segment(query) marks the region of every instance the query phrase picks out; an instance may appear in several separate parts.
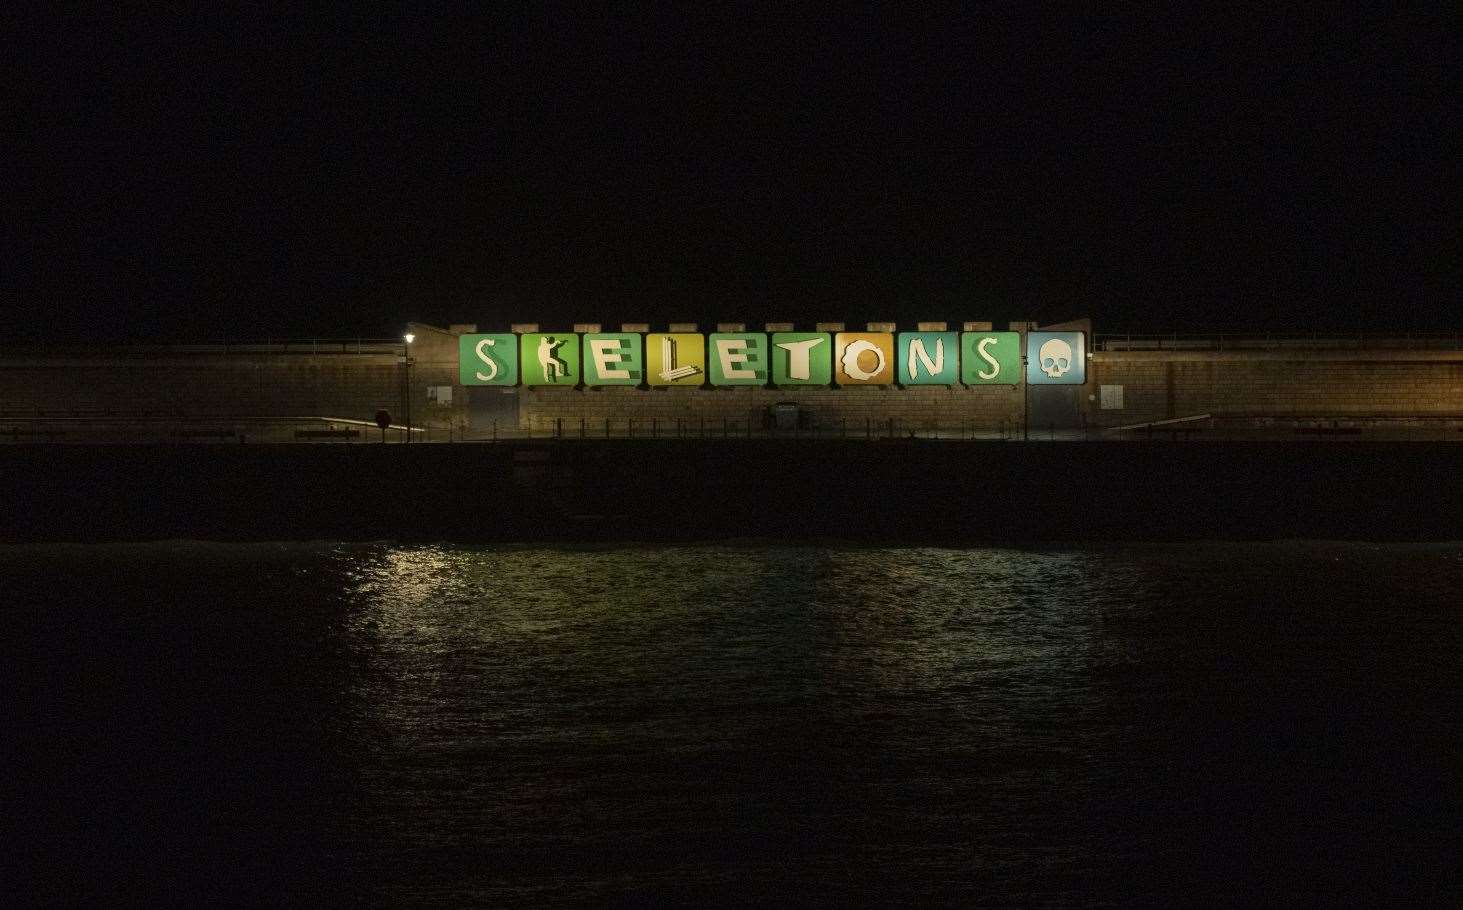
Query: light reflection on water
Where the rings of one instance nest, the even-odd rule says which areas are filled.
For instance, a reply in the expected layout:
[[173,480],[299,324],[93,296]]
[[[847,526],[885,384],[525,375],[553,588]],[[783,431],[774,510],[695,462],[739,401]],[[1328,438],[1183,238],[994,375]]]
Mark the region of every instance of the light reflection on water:
[[[1462,638],[1463,547],[1455,545],[1197,544],[1056,550],[742,546],[577,549],[370,545],[171,544],[0,548],[15,595],[5,617],[32,706],[21,722],[37,752],[66,743],[70,762],[41,769],[42,791],[82,782],[87,799],[41,820],[41,845],[60,850],[108,833],[107,850],[91,844],[97,876],[190,855],[199,889],[382,896],[392,901],[811,899],[826,900],[1119,897],[1179,890],[1242,893],[1292,880],[1323,888],[1342,866],[1354,884],[1391,885],[1398,848],[1416,862],[1445,859],[1453,754],[1463,741],[1453,710]],[[155,822],[139,840],[136,818]]]

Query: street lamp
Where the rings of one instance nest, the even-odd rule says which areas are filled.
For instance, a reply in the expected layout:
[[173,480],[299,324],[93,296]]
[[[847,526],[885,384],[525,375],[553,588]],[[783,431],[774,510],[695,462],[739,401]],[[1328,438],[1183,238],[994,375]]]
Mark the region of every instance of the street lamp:
[[412,392],[410,378],[410,368],[411,364],[410,345],[415,341],[415,334],[408,332],[402,336],[404,343],[404,379],[405,391],[404,400],[405,442],[409,443],[411,439],[411,406]]

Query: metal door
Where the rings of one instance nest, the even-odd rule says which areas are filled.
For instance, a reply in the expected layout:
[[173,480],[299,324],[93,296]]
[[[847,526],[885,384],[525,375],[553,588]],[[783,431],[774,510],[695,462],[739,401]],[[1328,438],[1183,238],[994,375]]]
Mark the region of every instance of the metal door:
[[518,424],[519,402],[517,387],[470,386],[463,389],[468,396],[468,438],[488,438],[493,435],[495,424],[500,433],[515,430]]
[[1065,430],[1080,428],[1083,422],[1079,396],[1086,393],[1086,386],[1031,385],[1027,386],[1029,423],[1032,434],[1050,429]]

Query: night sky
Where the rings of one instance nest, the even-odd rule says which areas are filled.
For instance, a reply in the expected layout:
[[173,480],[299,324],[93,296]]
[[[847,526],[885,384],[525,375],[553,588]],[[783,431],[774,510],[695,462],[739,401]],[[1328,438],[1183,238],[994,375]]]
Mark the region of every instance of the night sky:
[[1,339],[45,340],[396,336],[406,320],[503,326],[510,321],[722,321],[1094,319],[1098,331],[1461,330],[1457,21],[1446,14],[1354,10],[1177,14],[1021,3],[888,12],[872,6],[832,20],[742,7],[717,13],[636,5],[614,12],[553,7],[483,19],[429,18],[412,5],[393,13],[365,3],[339,13],[212,4],[181,13],[6,13],[7,49]]

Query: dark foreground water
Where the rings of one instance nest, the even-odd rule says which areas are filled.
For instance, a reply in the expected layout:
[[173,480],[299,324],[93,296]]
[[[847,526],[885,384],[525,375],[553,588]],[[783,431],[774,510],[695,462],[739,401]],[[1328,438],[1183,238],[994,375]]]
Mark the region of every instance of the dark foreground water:
[[1064,550],[731,546],[589,549],[185,543],[0,547],[6,675],[6,891],[13,900],[205,897],[238,903],[680,903],[780,901],[925,903],[1246,902],[1302,891],[1361,906],[1401,895],[1449,904],[1457,896],[1463,811],[1463,545],[1203,544]]

